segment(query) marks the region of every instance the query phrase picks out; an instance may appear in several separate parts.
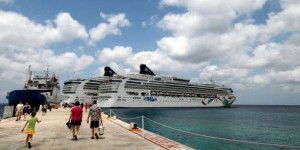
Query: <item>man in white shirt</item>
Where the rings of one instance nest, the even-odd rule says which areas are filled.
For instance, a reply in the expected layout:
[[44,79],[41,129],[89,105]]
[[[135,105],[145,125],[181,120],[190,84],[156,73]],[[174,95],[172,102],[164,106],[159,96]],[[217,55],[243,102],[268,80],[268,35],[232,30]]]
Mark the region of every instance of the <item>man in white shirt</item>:
[[17,117],[16,121],[20,120],[21,117],[23,112],[23,105],[21,100],[18,105],[16,107],[16,117]]

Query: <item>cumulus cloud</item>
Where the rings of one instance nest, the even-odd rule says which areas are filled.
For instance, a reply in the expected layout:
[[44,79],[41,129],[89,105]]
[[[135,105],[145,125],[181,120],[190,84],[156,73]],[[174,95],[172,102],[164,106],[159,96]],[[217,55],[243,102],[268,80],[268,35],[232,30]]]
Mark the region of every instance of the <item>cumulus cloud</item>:
[[248,2],[225,1],[219,0],[220,1],[193,0],[189,0],[183,1],[179,0],[173,1],[175,0],[163,0],[159,3],[162,5],[169,6],[179,6],[187,8],[187,12],[180,14],[175,14],[171,13],[164,16],[163,19],[157,24],[163,29],[172,31],[175,36],[180,36],[184,35],[191,36],[198,36],[202,34],[209,33],[222,33],[228,31],[231,27],[234,20],[235,19],[242,15],[248,14],[258,9],[262,8],[266,0],[257,1],[257,0],[246,1]]
[[130,47],[119,46],[115,46],[113,49],[107,48],[102,49],[101,51],[97,51],[96,54],[96,55],[98,58],[100,63],[104,63],[102,64],[108,63],[113,61],[114,62],[124,62],[127,58],[132,56],[133,55],[132,50],[132,48]]
[[46,49],[37,50],[29,49],[24,50],[12,52],[0,52],[0,63],[1,61],[0,68],[1,72],[0,75],[2,80],[10,80],[15,78],[18,79],[24,79],[24,73],[30,64],[35,71],[41,71],[45,69],[50,64],[51,70],[63,72],[76,72],[80,71],[93,63],[94,59],[92,56],[84,55],[79,56],[72,52],[67,52],[60,54],[55,54],[54,50]]
[[[183,63],[179,60],[174,59],[170,57],[164,52],[157,50],[153,51],[149,51],[145,50],[134,53],[132,47],[116,46],[113,48],[104,48],[96,52],[97,61],[104,66],[109,66],[119,74],[132,73],[139,73],[139,64],[145,64],[151,68],[155,73],[159,75],[180,74],[187,72],[191,70],[197,70],[202,67],[208,64],[205,63],[191,64]],[[98,72],[103,75],[103,67],[99,67]]]
[[0,11],[0,60],[1,80],[15,81],[21,83],[20,80],[24,80],[24,68],[26,68],[30,65],[37,70],[44,70],[47,65],[51,65],[51,69],[56,70],[63,70],[63,68],[72,68],[72,71],[77,72],[89,66],[93,61],[93,57],[85,55],[79,56],[72,52],[67,52],[59,54],[55,54],[53,50],[44,48],[50,43],[71,41],[75,39],[87,39],[88,35],[85,30],[85,27],[72,18],[69,13],[59,13],[53,21],[47,20],[45,24],[37,23],[19,13]]
[[156,24],[158,17],[158,15],[152,15],[149,19],[142,22],[141,25],[143,27],[151,26]]
[[70,41],[76,39],[87,39],[88,35],[85,30],[86,30],[84,26],[79,24],[78,22],[71,17],[69,13],[61,13],[57,15],[55,21],[47,20],[45,24],[40,24],[33,21],[19,13],[11,12],[0,11],[0,47],[5,48],[35,48],[44,46],[50,43],[57,42],[65,42]]
[[186,12],[178,13],[168,13],[157,23],[158,27],[171,32],[172,36],[164,37],[157,42],[158,48],[156,53],[163,53],[169,58],[173,60],[179,60],[184,63],[194,64],[203,63],[210,64],[199,71],[199,79],[207,81],[211,77],[216,78],[216,80],[230,84],[239,89],[251,88],[251,87],[267,85],[276,85],[281,86],[284,90],[295,88],[294,92],[300,90],[297,78],[299,62],[297,57],[300,51],[299,44],[300,35],[299,31],[300,25],[299,14],[300,5],[299,1],[280,1],[281,10],[269,12],[268,17],[264,23],[255,24],[252,14],[256,11],[263,8],[266,3],[265,0],[258,1],[254,0],[245,2],[227,1],[185,0],[161,0],[160,5],[162,8],[167,7],[181,7],[186,9]]
[[[180,7],[183,12],[168,12],[159,19],[157,14],[142,22],[143,28],[156,23],[157,27],[172,34],[157,40],[157,48],[150,50],[133,49],[129,46],[113,46],[99,50],[95,54],[97,61],[101,66],[99,71],[103,73],[103,66],[110,66],[118,73],[138,72],[140,63],[147,64],[156,74],[161,75],[179,74],[183,73],[191,75],[195,73],[199,75],[196,80],[206,81],[212,78],[221,83],[228,84],[237,89],[257,88],[265,86],[279,86],[283,89],[292,92],[300,92],[299,71],[300,62],[298,58],[300,51],[299,45],[300,35],[299,31],[300,25],[300,2],[296,0],[286,1],[280,1],[280,9],[263,14],[268,18],[260,22],[253,18],[253,14],[264,7],[269,2],[265,0],[236,1],[232,0],[227,1],[219,0],[215,1],[199,0],[160,0],[161,9],[168,7]],[[65,68],[71,68],[78,72],[94,62],[94,58],[88,55],[80,55],[70,52],[58,54],[51,50],[44,48],[47,44],[70,41],[77,39],[85,40],[92,45],[111,35],[122,35],[121,29],[130,26],[130,22],[123,13],[115,14],[108,14],[100,13],[100,17],[105,21],[88,30],[71,16],[67,13],[60,13],[52,20],[47,20],[44,24],[38,23],[18,13],[0,11],[0,57],[1,79],[12,78],[18,75],[21,79],[22,72],[16,70],[21,70],[31,64],[42,67],[48,61],[53,62],[58,70]],[[37,60],[42,57],[43,61]],[[8,67],[8,63],[13,67]],[[58,66],[64,64],[62,68]]]
[[79,23],[77,22],[79,21],[74,20],[69,13],[59,13],[54,21],[57,26],[56,30],[57,30],[59,40],[66,41],[70,41],[77,38],[82,39],[87,39],[88,37],[88,35],[84,26]]
[[117,15],[111,14],[105,14],[101,12],[100,15],[101,18],[107,21],[107,23],[102,23],[98,24],[98,26],[93,28],[89,30],[90,37],[90,41],[89,44],[93,45],[95,42],[103,40],[106,36],[111,35],[121,35],[122,33],[120,29],[121,28],[130,26],[130,22],[127,18],[126,20],[126,16],[124,13],[116,14]]

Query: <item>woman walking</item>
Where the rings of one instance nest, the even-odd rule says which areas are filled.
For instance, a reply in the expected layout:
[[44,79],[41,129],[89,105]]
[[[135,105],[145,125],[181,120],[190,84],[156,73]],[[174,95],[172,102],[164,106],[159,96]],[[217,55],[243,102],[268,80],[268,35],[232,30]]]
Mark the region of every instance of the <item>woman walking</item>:
[[[36,122],[40,123],[42,121],[37,119],[39,118],[35,117],[36,113],[34,110],[32,113],[31,111],[31,117],[28,119],[23,128],[21,131],[22,132],[24,132],[25,127],[27,126],[26,131],[25,129],[25,134],[27,134],[26,141],[26,148],[28,145],[29,150],[31,147],[31,143],[33,136],[33,135],[35,132],[35,124]],[[28,123],[28,127],[27,125]]]
[[28,103],[27,101],[25,106],[24,104],[23,110],[24,120],[25,122],[27,117],[27,116],[30,112],[31,107]]
[[75,105],[71,110],[71,112],[69,120],[71,120],[72,129],[73,133],[72,131],[73,139],[71,140],[77,140],[77,136],[79,131],[82,120],[82,112],[83,112],[81,107],[79,106],[80,104],[78,100],[77,102],[76,100]]

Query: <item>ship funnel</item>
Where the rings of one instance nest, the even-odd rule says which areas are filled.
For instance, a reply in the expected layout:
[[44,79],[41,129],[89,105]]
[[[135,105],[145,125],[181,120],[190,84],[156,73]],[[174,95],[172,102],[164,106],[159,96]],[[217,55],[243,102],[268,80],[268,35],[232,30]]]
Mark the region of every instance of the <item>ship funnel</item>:
[[112,77],[115,73],[116,75],[115,70],[114,72],[111,68],[106,66],[104,69],[104,76],[107,76]]
[[141,64],[140,67],[140,74],[146,74],[155,76],[155,75],[145,64]]

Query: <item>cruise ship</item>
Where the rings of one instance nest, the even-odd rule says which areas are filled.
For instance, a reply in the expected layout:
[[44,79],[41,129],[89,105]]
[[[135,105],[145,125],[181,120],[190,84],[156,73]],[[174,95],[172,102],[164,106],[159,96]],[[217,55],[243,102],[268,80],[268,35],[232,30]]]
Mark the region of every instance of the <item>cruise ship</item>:
[[99,92],[98,98],[97,105],[104,108],[125,107],[230,107],[236,99],[232,89],[227,87],[223,85],[218,85],[214,83],[204,84],[191,83],[189,79],[180,78],[171,76],[172,77],[160,77],[155,75],[145,64],[140,64],[140,74],[118,75],[113,75],[108,73],[109,78],[100,81]]
[[45,75],[36,75],[32,77],[32,75],[31,66],[29,66],[26,79],[23,90],[15,90],[8,93],[6,98],[8,99],[9,105],[17,105],[21,100],[23,103],[28,102],[31,106],[35,106],[37,108],[41,105],[43,104],[52,102],[53,103],[59,103],[60,101],[60,91],[59,78],[53,73],[50,77],[49,73],[49,69],[47,68],[46,72],[45,70]]
[[74,79],[68,80],[64,82],[63,90],[63,94],[61,97],[63,103],[66,103],[71,104],[76,102],[74,101],[80,101],[78,102],[92,104],[93,101],[98,99],[98,97],[100,82],[101,81],[105,79],[110,75],[107,74],[117,74],[109,67],[105,67],[105,72],[104,76],[93,77],[85,79]]

